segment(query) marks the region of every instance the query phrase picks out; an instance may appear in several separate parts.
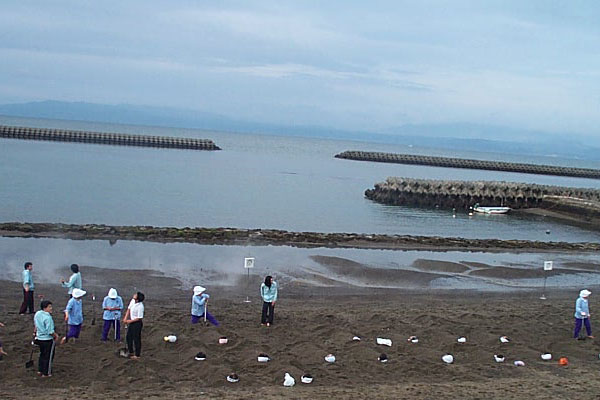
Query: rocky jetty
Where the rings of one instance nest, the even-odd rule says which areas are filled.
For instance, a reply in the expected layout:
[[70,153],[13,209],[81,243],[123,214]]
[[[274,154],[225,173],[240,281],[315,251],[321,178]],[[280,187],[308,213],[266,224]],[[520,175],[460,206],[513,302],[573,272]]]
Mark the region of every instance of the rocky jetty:
[[406,164],[456,168],[488,170],[514,172],[547,175],[580,177],[587,178],[600,179],[600,170],[594,169],[531,164],[494,161],[429,156],[376,152],[349,151],[345,151],[335,156],[337,158],[365,161]]
[[148,147],[177,149],[200,150],[221,150],[212,140],[202,139],[161,136],[137,135],[114,133],[107,133],[56,129],[21,127],[0,125],[0,138],[47,141],[72,142],[95,144]]
[[[365,191],[365,196],[374,201],[385,204],[425,207],[437,207],[445,209],[468,209],[477,203],[483,206],[498,206],[503,205],[514,209],[529,208],[545,208],[556,207],[560,204],[564,204],[564,208],[576,213],[582,213],[577,208],[586,207],[590,209],[589,213],[598,212],[597,208],[600,201],[600,190],[593,189],[506,182],[484,181],[455,181],[416,179],[397,177],[390,177],[384,182],[375,184],[374,188]],[[590,204],[596,204],[596,208],[590,205],[585,206],[586,202]],[[573,199],[582,200],[577,203]]]
[[517,252],[528,251],[600,251],[600,243],[583,243],[549,242],[518,240],[473,239],[402,235],[338,233],[296,232],[277,230],[223,228],[188,228],[137,226],[81,225],[53,223],[11,223],[0,223],[0,236],[9,237],[39,237],[81,240],[89,239],[108,240],[113,243],[118,240],[132,240],[162,242],[183,242],[203,244],[236,245],[253,245],[257,246],[276,245],[312,248],[318,247],[339,248],[387,249],[398,250],[434,250],[438,251],[453,250],[478,251],[513,251]]

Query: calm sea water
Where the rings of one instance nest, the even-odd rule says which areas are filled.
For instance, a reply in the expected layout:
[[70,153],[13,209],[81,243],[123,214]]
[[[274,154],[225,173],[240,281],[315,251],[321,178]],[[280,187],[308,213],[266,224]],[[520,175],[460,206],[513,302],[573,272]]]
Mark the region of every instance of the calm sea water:
[[[170,150],[0,139],[0,221],[91,223],[126,225],[229,227],[283,229],[297,231],[346,232],[454,236],[460,237],[568,241],[599,241],[600,234],[550,221],[544,218],[513,215],[489,216],[458,214],[453,219],[450,211],[384,206],[364,199],[364,191],[391,176],[437,179],[496,180],[600,188],[600,181],[594,180],[509,173],[361,162],[335,159],[334,155],[345,150],[383,151],[524,162],[523,156],[436,150],[393,145],[275,136],[248,135],[194,130],[80,122],[0,117],[1,124],[128,133],[183,136],[213,139],[224,150],[215,152]],[[548,164],[600,168],[597,162],[531,157],[525,161]]]

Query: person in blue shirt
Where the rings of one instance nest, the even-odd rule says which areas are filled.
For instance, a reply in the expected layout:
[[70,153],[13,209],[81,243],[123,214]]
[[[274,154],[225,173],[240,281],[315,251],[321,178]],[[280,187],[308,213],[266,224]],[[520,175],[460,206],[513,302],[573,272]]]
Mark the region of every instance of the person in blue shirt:
[[66,343],[70,338],[79,338],[83,321],[82,302],[82,298],[86,293],[86,291],[76,288],[72,291],[72,298],[68,302],[65,311],[65,322],[67,322],[69,328],[66,336],[62,338],[61,343],[62,344]]
[[264,283],[261,284],[260,290],[263,301],[262,313],[261,320],[261,324],[268,326],[272,325],[274,320],[274,307],[277,300],[278,292],[278,288],[277,283],[273,280],[272,276],[266,276]]
[[52,302],[44,299],[41,303],[41,309],[34,314],[34,327],[35,340],[40,349],[40,353],[38,365],[38,375],[45,377],[51,377],[51,364],[54,354],[55,341],[58,340],[58,336],[55,331],[54,324],[51,314],[53,311]]
[[586,325],[585,326],[588,338],[593,338],[592,333],[590,321],[590,314],[589,309],[588,298],[591,292],[585,289],[580,291],[579,297],[576,301],[575,312],[575,319],[574,338],[578,340],[582,324]]
[[194,324],[198,323],[200,319],[204,318],[206,313],[206,319],[214,325],[218,327],[219,323],[207,310],[207,306],[208,300],[210,296],[206,293],[204,293],[206,289],[201,286],[195,286],[193,289],[192,303],[191,316],[191,323]]
[[68,293],[72,298],[72,293],[75,288],[82,289],[82,283],[81,274],[79,270],[79,266],[77,264],[73,264],[69,267],[73,273],[70,278],[68,282],[61,278],[61,283],[62,287],[68,288]]
[[26,262],[24,265],[24,269],[22,273],[23,291],[24,299],[20,308],[19,313],[21,315],[25,314],[28,308],[30,314],[34,314],[34,285],[32,273],[33,268],[33,264],[30,262]]
[[120,341],[120,320],[123,307],[123,300],[118,294],[116,289],[112,288],[108,291],[108,295],[104,298],[102,306],[103,310],[103,318],[104,322],[101,341],[106,342],[107,340],[108,334],[112,326],[114,329],[115,335],[114,337],[115,341]]

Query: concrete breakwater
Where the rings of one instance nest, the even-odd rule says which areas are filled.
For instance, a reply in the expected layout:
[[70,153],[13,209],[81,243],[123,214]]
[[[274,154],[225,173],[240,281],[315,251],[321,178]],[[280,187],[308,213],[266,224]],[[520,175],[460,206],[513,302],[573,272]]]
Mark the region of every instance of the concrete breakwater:
[[164,148],[179,149],[202,150],[221,150],[212,140],[162,136],[138,135],[114,133],[108,133],[41,128],[37,128],[10,126],[0,125],[0,138],[48,141],[71,142],[112,145]]
[[334,156],[337,158],[364,161],[421,165],[456,168],[488,170],[514,172],[545,175],[578,177],[600,179],[600,170],[594,169],[531,164],[494,161],[490,161],[442,157],[402,154],[375,152],[351,151],[346,151]]
[[[384,182],[375,184],[374,188],[365,191],[365,197],[377,202],[390,205],[400,205],[426,207],[438,207],[446,209],[467,209],[477,203],[483,206],[497,206],[504,205],[515,209],[537,207],[543,208],[557,206],[557,197],[582,199],[597,204],[600,200],[600,190],[592,189],[505,182],[485,181],[449,181],[390,177]],[[544,199],[548,199],[553,196],[551,202],[546,203]],[[572,206],[573,210],[577,206]]]
[[137,226],[113,226],[89,224],[83,225],[52,223],[10,223],[0,223],[0,236],[6,237],[43,238],[55,238],[79,240],[108,240],[112,243],[118,240],[131,240],[161,242],[180,242],[204,244],[235,245],[250,245],[259,246],[274,245],[310,248],[322,247],[333,248],[386,249],[394,250],[479,251],[512,251],[516,252],[533,251],[600,251],[600,243],[543,242],[539,241],[452,238],[421,236],[343,233],[294,232],[278,230],[223,228],[188,228]]

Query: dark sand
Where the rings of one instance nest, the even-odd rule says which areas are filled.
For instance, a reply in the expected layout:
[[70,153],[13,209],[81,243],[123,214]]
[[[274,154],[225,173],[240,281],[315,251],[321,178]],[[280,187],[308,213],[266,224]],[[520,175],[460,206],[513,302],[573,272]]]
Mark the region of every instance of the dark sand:
[[[221,287],[209,286],[211,297],[209,310],[223,324],[219,327],[189,324],[190,292],[179,289],[179,282],[151,271],[122,271],[81,267],[88,294],[84,300],[85,318],[81,341],[58,347],[52,378],[44,379],[35,376],[36,367],[25,370],[24,365],[29,355],[32,326],[31,317],[17,315],[22,295],[20,283],[0,281],[0,320],[7,326],[0,329],[0,336],[9,355],[0,361],[2,399],[19,399],[28,396],[48,399],[133,398],[144,399],[183,398],[304,398],[435,399],[448,398],[559,399],[563,398],[594,399],[600,392],[598,374],[600,346],[598,340],[571,340],[574,303],[578,290],[547,293],[549,300],[541,301],[537,292],[490,293],[455,291],[376,289],[340,284],[338,280],[327,281],[328,287],[305,284],[295,280],[282,281],[274,326],[267,328],[259,325],[261,301],[257,294],[262,277],[252,276],[252,303],[245,304],[246,286]],[[135,285],[147,294],[142,359],[137,361],[120,358],[114,354],[122,345],[100,343],[100,303],[111,282],[121,282],[117,288],[127,304]],[[317,260],[336,274],[377,282],[405,279],[419,283],[428,281],[427,272],[414,272],[415,278],[409,278],[410,271],[384,271],[337,258],[325,257]],[[60,312],[66,303],[65,290],[54,284],[36,284],[36,293],[54,301],[56,308],[54,318],[59,331],[64,330]],[[296,386],[288,389],[282,386],[285,371],[296,377]],[[378,346],[374,342],[377,336],[393,339],[392,347]],[[300,384],[300,376],[307,371],[315,377],[312,385]],[[455,355],[455,363],[447,366],[440,359],[447,351]],[[442,266],[420,261],[420,269],[438,271]],[[262,352],[267,353],[273,361],[260,365],[255,358]],[[180,338],[176,344],[165,344],[162,337],[174,333]],[[224,377],[235,371],[240,377],[239,384],[228,383]],[[209,358],[202,363],[192,358],[199,351],[204,351]],[[327,364],[323,359],[330,352],[337,356],[336,364]],[[540,360],[540,353],[551,351],[554,359],[548,362]],[[569,357],[570,365],[562,368],[555,361],[564,356]],[[377,358],[382,351],[391,358],[387,364],[378,363]],[[494,363],[495,352],[507,356],[504,364]],[[231,341],[226,345],[218,345],[218,337],[225,335]],[[412,345],[405,340],[416,334],[421,342]],[[507,335],[513,340],[508,344],[500,344],[500,335]],[[513,362],[518,359],[525,361],[526,367],[514,367]],[[467,336],[465,345],[455,342],[458,336]],[[596,307],[594,293],[591,298],[592,316]],[[354,334],[363,338],[361,342],[351,341]],[[96,304],[91,301],[91,293],[96,293]],[[96,315],[96,325],[91,325],[92,315]]]

